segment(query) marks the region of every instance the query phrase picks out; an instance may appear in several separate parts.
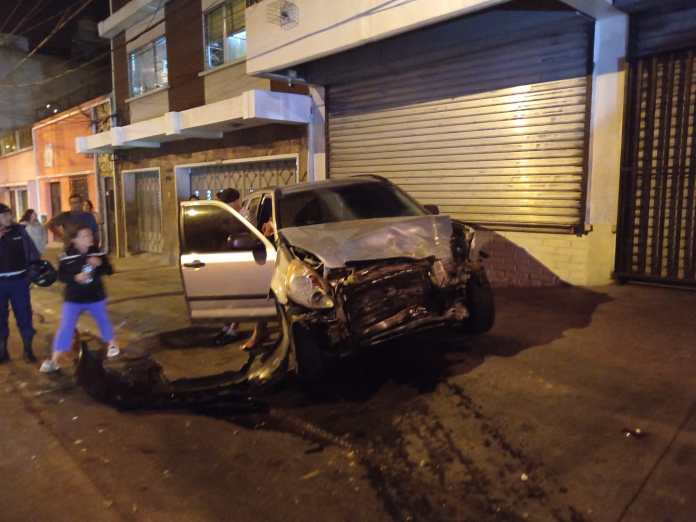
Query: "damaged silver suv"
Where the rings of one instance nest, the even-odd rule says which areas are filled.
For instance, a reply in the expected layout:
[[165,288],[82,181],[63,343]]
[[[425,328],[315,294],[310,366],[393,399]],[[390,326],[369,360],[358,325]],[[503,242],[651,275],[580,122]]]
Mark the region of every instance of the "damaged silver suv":
[[488,331],[494,323],[493,295],[482,265],[472,258],[473,228],[422,206],[390,182],[379,177],[361,176],[347,179],[297,185],[255,192],[245,200],[241,214],[219,201],[189,201],[181,203],[181,271],[191,318],[195,321],[237,321],[279,318],[288,348],[288,367],[307,380],[318,379],[332,361],[404,335],[438,327],[452,327],[475,335]]

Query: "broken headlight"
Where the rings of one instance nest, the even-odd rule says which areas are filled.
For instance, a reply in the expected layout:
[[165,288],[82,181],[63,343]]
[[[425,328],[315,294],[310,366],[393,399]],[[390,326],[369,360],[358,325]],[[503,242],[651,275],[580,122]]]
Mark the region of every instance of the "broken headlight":
[[298,259],[294,259],[289,265],[287,275],[287,292],[290,299],[296,303],[307,308],[318,310],[334,308],[334,300],[328,295],[328,289],[325,283],[317,273]]

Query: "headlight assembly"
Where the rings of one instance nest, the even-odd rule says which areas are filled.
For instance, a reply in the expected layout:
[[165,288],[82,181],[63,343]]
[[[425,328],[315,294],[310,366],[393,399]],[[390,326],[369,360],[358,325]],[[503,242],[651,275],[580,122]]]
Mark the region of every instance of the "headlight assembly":
[[287,275],[287,287],[288,297],[296,303],[307,308],[317,310],[333,308],[334,304],[333,300],[328,294],[327,286],[317,273],[298,259],[294,259],[289,265]]

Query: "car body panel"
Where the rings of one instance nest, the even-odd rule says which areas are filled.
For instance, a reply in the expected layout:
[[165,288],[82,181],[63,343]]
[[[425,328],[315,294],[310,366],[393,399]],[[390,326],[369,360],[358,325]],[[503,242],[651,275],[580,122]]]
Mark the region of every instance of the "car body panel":
[[[229,206],[219,201],[189,201],[181,203],[181,227],[183,236],[183,221],[187,218],[186,214],[211,205],[222,209],[243,226],[262,246],[261,252],[251,250],[219,252],[181,252],[180,257],[181,274],[191,318],[195,320],[239,320],[274,317],[276,313],[275,301],[269,295],[270,282],[275,269],[276,259],[276,248],[245,218]],[[181,244],[185,244],[184,237]]]
[[451,245],[452,225],[448,216],[427,215],[423,216],[386,218],[348,221],[282,229],[280,233],[291,245],[316,255],[324,264],[327,269],[340,268],[351,262],[395,258],[421,259],[431,257],[447,260],[451,259]]

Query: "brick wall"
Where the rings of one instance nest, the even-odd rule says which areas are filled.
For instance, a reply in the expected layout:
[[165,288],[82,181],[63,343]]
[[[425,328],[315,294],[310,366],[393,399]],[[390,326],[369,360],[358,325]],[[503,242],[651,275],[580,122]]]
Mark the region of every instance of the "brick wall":
[[480,231],[477,235],[476,248],[484,251],[491,256],[484,262],[493,286],[554,286],[563,284],[584,285],[600,285],[610,283],[614,257],[615,239],[614,231],[608,227],[597,227],[586,235],[580,236],[565,234]]
[[116,156],[116,172],[119,251],[126,252],[125,243],[125,216],[122,196],[123,190],[121,173],[125,170],[160,168],[160,174],[162,201],[162,220],[164,244],[164,255],[170,263],[176,262],[178,253],[178,203],[176,185],[175,167],[187,164],[288,154],[298,154],[300,180],[307,180],[307,143],[305,126],[277,125],[268,125],[226,134],[222,140],[186,140],[164,144],[158,149],[136,149],[118,152]]

